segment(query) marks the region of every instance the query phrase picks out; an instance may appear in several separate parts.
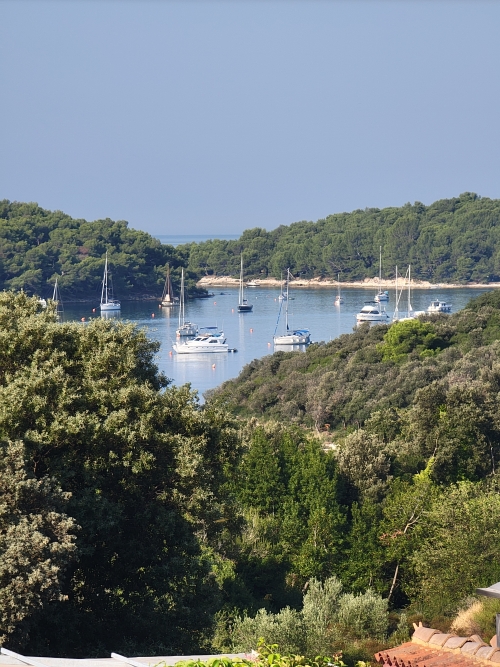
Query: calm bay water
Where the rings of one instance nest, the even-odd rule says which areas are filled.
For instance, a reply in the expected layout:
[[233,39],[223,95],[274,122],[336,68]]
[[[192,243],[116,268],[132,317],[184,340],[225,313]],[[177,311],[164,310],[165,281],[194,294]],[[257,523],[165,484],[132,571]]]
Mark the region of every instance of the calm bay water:
[[[239,374],[244,365],[255,359],[274,352],[272,342],[279,310],[278,289],[259,287],[247,289],[247,299],[254,305],[253,313],[237,313],[238,288],[213,289],[215,297],[190,301],[186,305],[186,318],[202,327],[219,325],[226,332],[228,347],[237,349],[236,353],[219,354],[177,355],[172,349],[178,322],[178,309],[160,309],[155,301],[122,303],[121,319],[145,328],[149,338],[160,341],[161,347],[157,360],[159,368],[178,385],[188,383],[201,394],[206,391]],[[373,297],[374,291],[357,288],[345,288],[342,293],[346,302],[338,308],[334,304],[337,289],[294,289],[289,306],[290,326],[296,328],[310,328],[312,341],[328,341],[346,333],[352,332],[355,324],[355,315],[366,301]],[[439,299],[451,303],[453,313],[463,308],[470,299],[484,292],[488,288],[466,289],[416,289],[411,296],[414,310],[425,310],[433,299]],[[101,316],[92,312],[92,304],[66,304],[64,314],[65,321]],[[391,316],[394,308],[395,292],[391,289],[389,304],[385,307]],[[404,310],[403,297],[400,304],[400,312]],[[281,322],[277,333],[284,331]],[[290,349],[286,346],[279,349]]]

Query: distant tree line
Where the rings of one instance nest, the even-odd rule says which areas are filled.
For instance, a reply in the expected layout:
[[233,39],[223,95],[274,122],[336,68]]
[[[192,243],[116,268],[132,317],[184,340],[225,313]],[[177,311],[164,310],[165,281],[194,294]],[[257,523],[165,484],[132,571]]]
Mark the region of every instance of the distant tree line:
[[[116,295],[121,298],[161,297],[167,264],[171,265],[174,288],[178,290],[180,282],[180,267],[188,265],[185,252],[163,244],[145,232],[130,229],[125,221],[99,220],[92,222],[73,218],[59,211],[52,212],[43,209],[36,204],[12,202],[3,199],[0,203],[0,289],[22,290],[43,297],[51,296],[54,283],[57,277],[63,300],[78,299],[99,299],[103,274],[105,254],[108,250],[111,277]],[[196,287],[197,276],[188,271],[186,275],[187,292],[193,296],[206,293]]]
[[240,252],[244,254],[245,273],[251,277],[278,277],[289,267],[294,275],[307,278],[320,277],[336,278],[339,273],[341,281],[357,281],[378,275],[379,267],[379,247],[383,246],[383,276],[394,278],[396,265],[401,273],[411,263],[413,278],[436,282],[466,283],[471,281],[488,282],[500,280],[500,201],[481,197],[472,193],[465,193],[456,198],[439,200],[429,206],[417,202],[399,207],[380,209],[372,208],[331,215],[314,223],[305,221],[279,227],[270,232],[258,227],[246,230],[238,240],[215,240],[184,246],[189,254],[189,269],[198,274],[239,275]]

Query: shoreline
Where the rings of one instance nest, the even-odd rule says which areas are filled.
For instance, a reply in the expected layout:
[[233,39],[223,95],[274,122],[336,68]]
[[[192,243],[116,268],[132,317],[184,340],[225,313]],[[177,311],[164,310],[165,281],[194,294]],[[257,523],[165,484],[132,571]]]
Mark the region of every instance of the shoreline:
[[[380,284],[378,278],[366,278],[362,281],[344,282],[339,283],[334,280],[318,278],[311,279],[294,279],[289,282],[290,286],[294,288],[334,288],[353,287],[369,289],[395,289],[396,285],[396,280],[383,280]],[[500,283],[469,283],[465,284],[443,283],[431,283],[427,281],[415,281],[411,280],[411,289],[486,288],[494,289],[500,287]],[[200,287],[231,287],[239,285],[239,279],[231,276],[204,276],[196,285]],[[283,282],[274,278],[256,279],[257,287],[274,287],[279,288]],[[398,282],[398,289],[408,286],[402,280]]]

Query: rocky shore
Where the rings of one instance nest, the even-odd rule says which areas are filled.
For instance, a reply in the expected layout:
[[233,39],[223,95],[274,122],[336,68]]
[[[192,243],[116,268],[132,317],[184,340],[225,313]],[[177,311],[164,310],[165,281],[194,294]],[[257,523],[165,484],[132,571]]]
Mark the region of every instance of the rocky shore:
[[[468,283],[464,284],[442,283],[433,283],[426,281],[422,281],[412,280],[411,285],[412,289],[453,288],[478,288],[483,287],[496,288],[500,288],[500,283]],[[206,288],[211,287],[231,287],[239,285],[239,279],[231,276],[212,276],[205,276],[197,283],[198,287]],[[337,281],[325,278],[299,279],[290,280],[290,285],[294,288],[328,288],[337,287]],[[378,278],[366,278],[362,281],[354,282],[341,282],[340,287],[354,287],[372,289],[379,289],[379,282]],[[256,279],[257,286],[280,288],[281,281],[274,278]],[[396,285],[396,280],[382,280],[381,285],[382,289],[394,289]],[[398,281],[398,287],[403,287],[403,278]]]

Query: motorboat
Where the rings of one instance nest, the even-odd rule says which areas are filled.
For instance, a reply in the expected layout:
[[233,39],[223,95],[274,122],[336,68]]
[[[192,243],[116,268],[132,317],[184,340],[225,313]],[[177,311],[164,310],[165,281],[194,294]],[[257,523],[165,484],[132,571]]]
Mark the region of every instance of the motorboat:
[[[280,308],[273,339],[275,345],[307,345],[311,342],[310,337],[310,331],[304,328],[300,329],[290,329],[288,318],[288,304],[290,299],[289,294],[290,271],[288,268],[287,272],[286,291],[283,299],[280,303]],[[285,330],[283,334],[279,335],[276,333],[279,325],[283,303],[285,304]]]
[[437,300],[433,300],[427,309],[427,313],[451,313],[451,304],[441,301]]
[[216,327],[203,327],[203,333],[200,333],[195,337],[184,342],[174,342],[173,348],[177,354],[219,353],[228,352],[228,347],[224,333]]
[[106,250],[104,274],[103,276],[100,308],[101,312],[119,311],[121,308],[121,302],[115,298],[114,299],[112,285],[108,275],[108,254]]
[[195,336],[198,334],[199,329],[197,324],[189,322],[185,318],[185,305],[184,282],[184,268],[182,268],[181,273],[180,303],[179,316],[179,325],[176,334],[178,337]]
[[174,298],[173,294],[173,290],[170,275],[170,267],[171,266],[167,265],[167,273],[161,300],[161,307],[172,307],[178,305],[178,301]]
[[248,287],[258,287],[260,283],[255,280],[251,280],[246,283],[247,288]]
[[365,302],[365,303],[360,312],[356,314],[356,318],[357,322],[388,322],[390,318],[388,314],[383,307],[380,306],[377,302],[373,301]]
[[388,302],[389,300],[389,293],[386,289],[385,291],[380,291],[375,295],[374,300],[374,301],[379,303],[382,302]]
[[251,312],[253,309],[253,304],[249,304],[247,299],[244,296],[243,268],[243,254],[241,254],[240,280],[239,283],[239,297],[238,304],[237,308],[238,312]]

